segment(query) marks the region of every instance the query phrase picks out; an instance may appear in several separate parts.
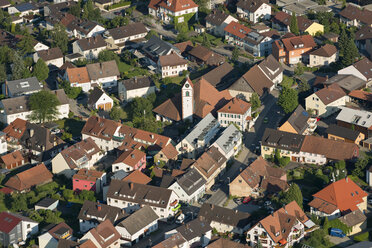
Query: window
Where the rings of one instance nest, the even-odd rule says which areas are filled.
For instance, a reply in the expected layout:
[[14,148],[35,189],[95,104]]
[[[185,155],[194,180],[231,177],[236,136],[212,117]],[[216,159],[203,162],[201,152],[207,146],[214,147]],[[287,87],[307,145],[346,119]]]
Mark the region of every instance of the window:
[[187,90],[186,92],[186,96],[189,96],[189,92]]
[[27,224],[27,228],[30,228],[30,224]]

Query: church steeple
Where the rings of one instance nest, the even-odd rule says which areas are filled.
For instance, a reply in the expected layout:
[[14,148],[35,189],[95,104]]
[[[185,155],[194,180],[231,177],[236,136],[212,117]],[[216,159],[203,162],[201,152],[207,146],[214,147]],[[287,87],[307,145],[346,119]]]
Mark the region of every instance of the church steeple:
[[194,86],[192,82],[187,75],[186,81],[183,86],[182,89],[182,119],[184,120],[188,120],[192,122],[193,118],[194,108],[194,90],[193,88]]

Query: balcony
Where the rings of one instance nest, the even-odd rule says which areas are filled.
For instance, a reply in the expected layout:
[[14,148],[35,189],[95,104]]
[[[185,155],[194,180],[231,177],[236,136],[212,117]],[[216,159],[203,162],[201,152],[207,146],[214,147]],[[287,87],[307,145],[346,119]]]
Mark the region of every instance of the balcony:
[[120,142],[124,140],[124,137],[120,136],[113,136],[113,140],[118,141]]

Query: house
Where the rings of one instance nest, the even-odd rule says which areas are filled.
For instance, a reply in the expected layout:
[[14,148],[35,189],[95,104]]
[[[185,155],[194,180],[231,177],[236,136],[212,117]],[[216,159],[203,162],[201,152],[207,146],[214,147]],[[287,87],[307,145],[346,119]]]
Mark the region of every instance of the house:
[[[85,19],[85,20],[78,18],[73,18],[68,21],[66,26],[66,30],[68,34],[70,37],[74,37],[78,39],[91,38],[95,37],[99,37],[103,38],[100,35],[104,33],[106,29],[102,26],[100,25],[96,22]],[[87,41],[92,42],[92,39]]]
[[319,48],[309,52],[309,65],[310,67],[317,66],[328,66],[332,63],[336,62],[338,59],[338,53],[337,49],[334,45],[326,44],[325,45]]
[[7,134],[4,132],[0,131],[0,155],[4,154],[8,152],[8,141]]
[[135,171],[130,172],[130,174],[123,178],[122,181],[132,182],[135,183],[142,184],[146,184],[150,183],[152,179],[140,171],[138,170],[133,170]]
[[0,1],[0,9],[6,10],[7,8],[11,6],[10,2],[7,0],[4,0]]
[[362,89],[366,87],[366,81],[363,80],[353,75],[347,75],[349,74],[342,75],[341,73],[330,78],[326,77],[319,77],[315,80],[313,85],[314,91],[316,91],[325,87],[333,84],[337,84],[348,94],[353,91],[356,90]]
[[177,151],[181,154],[188,158],[196,159],[197,155],[203,152],[204,148],[208,146],[213,138],[215,137],[219,129],[220,125],[216,118],[210,113],[198,123],[184,139],[179,142],[176,146]]
[[330,124],[326,131],[328,140],[329,139],[338,140],[345,142],[352,143],[358,144],[357,145],[361,144],[361,141],[365,139],[365,135],[362,133],[358,131],[344,127],[333,124]]
[[314,93],[306,98],[305,99],[306,110],[311,112],[317,116],[322,116],[326,117],[338,111],[340,106],[345,106],[350,100],[348,96],[347,96],[345,92],[338,84],[334,83]]
[[60,242],[60,240],[71,240],[73,232],[73,229],[64,222],[61,222],[50,229],[38,237],[39,247],[42,248],[58,247]]
[[217,111],[217,115],[218,121],[222,127],[227,127],[232,123],[233,123],[239,127],[239,129],[243,131],[249,128],[248,124],[251,119],[251,104],[241,99],[234,97],[227,104]]
[[339,13],[340,19],[340,21],[345,24],[349,27],[354,26],[359,28],[364,25],[367,26],[372,26],[372,11],[369,10],[365,8],[361,9],[357,6],[350,4],[349,4]]
[[288,119],[288,120],[283,123],[277,130],[294,133],[302,135],[311,135],[315,130],[317,128],[316,119],[311,117],[309,113],[300,105],[296,108]]
[[355,32],[355,42],[360,52],[367,55],[370,59],[372,55],[372,27],[370,26],[363,26],[362,28]]
[[[314,36],[318,33],[323,33],[324,31],[324,26],[314,21],[310,20],[304,16],[296,16],[298,28],[301,33],[307,33],[313,36]],[[282,11],[280,11],[276,13],[272,19],[272,24],[273,28],[282,31],[290,32],[291,16],[291,15]]]
[[227,101],[231,99],[231,96],[227,90],[219,91],[208,82],[203,77],[198,81],[195,84],[187,77],[180,94],[176,94],[173,98],[168,99],[153,110],[156,114],[156,119],[170,122],[184,120],[188,120],[192,121],[194,117],[201,119],[205,118],[209,113],[214,112],[225,104]]
[[125,151],[113,162],[112,167],[112,171],[115,172],[119,170],[124,170],[125,172],[129,172],[135,170],[143,171],[146,167],[146,153],[140,150],[136,149],[134,150],[127,150]]
[[108,220],[113,224],[111,225],[116,225],[126,217],[128,216],[122,209],[104,204],[99,202],[94,202],[86,200],[83,204],[78,215],[79,224],[79,228],[80,232],[84,233],[95,227],[104,221]]
[[109,220],[105,220],[95,227],[90,230],[78,241],[83,244],[79,247],[83,247],[86,242],[90,242],[90,244],[84,247],[90,247],[104,248],[108,247],[113,248],[119,248],[120,246],[121,241],[120,240],[121,236],[120,234]]
[[38,233],[38,223],[24,216],[18,214],[7,212],[0,212],[0,238],[2,246],[7,246],[19,244],[20,242],[24,242],[34,234]]
[[311,214],[321,217],[327,217],[331,220],[332,219],[337,218],[351,212],[358,210],[365,212],[367,208],[367,198],[368,194],[361,189],[357,184],[350,179],[351,178],[346,177],[330,184],[318,192],[313,195],[313,200],[309,203],[310,209]]
[[35,205],[35,210],[43,209],[44,210],[49,210],[53,211],[56,210],[59,203],[59,200],[54,199],[47,197],[45,197],[36,204]]
[[272,81],[275,86],[277,86],[282,82],[283,78],[283,72],[284,70],[282,65],[276,60],[274,56],[270,54],[258,64],[259,69],[263,72],[264,75]]
[[106,183],[106,173],[104,172],[92,170],[84,169],[80,169],[77,173],[73,175],[72,179],[73,185],[73,190],[76,191],[80,191],[84,190],[93,191],[96,193],[100,193]]
[[30,78],[8,81],[6,80],[4,84],[2,86],[2,91],[3,95],[11,98],[26,95],[30,95],[37,92],[42,90],[43,89],[43,85],[41,82],[40,83],[36,77],[30,77]]
[[24,192],[29,190],[33,187],[51,182],[52,182],[53,175],[51,174],[44,164],[39,164],[29,169],[19,173],[9,178],[9,179],[5,184],[6,187],[10,188],[19,192]]
[[198,81],[202,78],[208,82],[213,86],[219,91],[222,91],[230,86],[237,78],[236,71],[233,66],[228,63],[224,63],[220,65],[207,72],[199,78],[195,80]]
[[226,208],[211,204],[205,202],[200,209],[198,216],[199,220],[205,221],[205,222],[209,223],[211,227],[216,229],[218,233],[222,233],[231,232],[235,234],[242,235],[246,231],[247,231],[250,225],[250,214],[248,213]]
[[114,104],[113,99],[109,96],[101,89],[99,87],[95,87],[88,97],[88,106],[92,109],[99,110],[110,111],[112,108]]
[[146,205],[141,208],[133,213],[122,221],[116,226],[117,231],[119,232],[122,237],[122,244],[129,246],[138,243],[139,239],[143,237],[147,236],[154,232],[158,229],[158,221],[159,217],[153,209],[149,206]]
[[213,9],[211,13],[207,15],[205,19],[206,23],[206,27],[208,31],[217,36],[224,36],[224,30],[227,25],[231,22],[233,21],[238,22],[238,20],[232,16],[226,13],[221,10],[215,9]]
[[363,80],[367,83],[368,87],[372,80],[372,63],[368,58],[364,58],[351,65],[338,71],[338,74],[347,75],[353,75]]
[[75,173],[81,169],[88,169],[92,168],[94,164],[100,160],[103,156],[101,150],[91,137],[89,137],[63,150],[56,156],[52,159],[52,172],[55,174],[62,174],[69,178],[71,178]]
[[348,143],[324,138],[316,136],[306,135],[305,136],[287,132],[267,128],[262,138],[261,151],[262,156],[266,158],[274,155],[275,151],[279,150],[281,156],[285,157],[289,157],[291,161],[310,164],[317,164],[321,165],[327,163],[327,161],[352,160],[359,156],[359,149],[356,144]]
[[307,230],[315,225],[306,215],[294,200],[293,201],[288,204],[284,206],[265,218],[261,220],[251,228],[247,231],[247,243],[252,246],[258,245],[258,239],[262,245],[266,245],[267,244],[271,247],[279,246],[285,248],[291,247],[302,239],[307,232]]
[[81,87],[84,92],[88,92],[91,88],[91,82],[87,69],[87,67],[74,67],[76,68],[67,67],[65,71],[64,79],[68,81],[70,83],[71,87]]
[[195,168],[203,177],[206,181],[207,181],[205,186],[208,191],[211,187],[222,174],[224,174],[226,167],[226,162],[227,160],[223,155],[216,147],[212,146],[199,157],[191,166],[191,168]]
[[240,152],[242,145],[242,133],[235,125],[231,124],[221,133],[221,134],[217,139],[212,145],[213,146],[217,148],[226,158],[228,160],[232,159],[235,156]]
[[115,87],[117,86],[117,82],[120,76],[120,73],[117,64],[115,60],[110,60],[112,61],[99,62],[101,63],[87,64],[86,66],[90,81],[91,84],[97,84],[103,88],[110,88]]
[[159,162],[161,161],[167,164],[169,164],[173,163],[177,160],[179,153],[175,147],[170,143],[169,144],[162,148],[154,157],[154,162],[160,163]]
[[312,50],[316,45],[314,40],[311,35],[303,35],[301,36],[295,36],[274,41],[272,45],[272,53],[275,58],[280,62],[285,63],[289,65],[293,65],[302,62],[307,62],[305,57],[308,51]]
[[175,47],[178,49],[180,54],[184,57],[186,57],[188,53],[194,46],[191,40],[186,40],[188,41],[177,43],[175,43],[174,46]]
[[172,23],[170,22],[179,23],[188,22],[191,17],[195,15],[195,19],[198,20],[198,5],[191,0],[177,0],[173,1],[163,0],[151,0],[148,6],[148,10],[149,14],[153,16],[166,23]]
[[177,54],[173,53],[172,53],[168,55],[159,56],[158,63],[158,68],[160,75],[161,73],[162,78],[180,76],[185,71],[187,71],[188,62]]
[[219,54],[214,52],[208,48],[207,48],[203,46],[199,45],[193,48],[188,52],[189,56],[188,55],[189,60],[193,61],[199,64],[203,65],[205,64],[209,66],[217,66],[225,62],[226,58],[223,56]]
[[17,150],[10,153],[4,155],[0,157],[1,165],[3,166],[0,166],[9,170],[16,168],[17,168],[26,164],[26,160],[22,154],[19,150]]
[[[29,95],[21,96],[0,100],[0,121],[5,124],[9,124],[13,121],[18,118],[28,120],[29,116],[32,112],[29,105]],[[68,98],[63,89],[59,89],[50,92],[55,94],[60,104],[57,106],[57,113],[56,119],[68,118],[69,109]]]
[[283,11],[288,14],[292,15],[293,13],[297,16],[302,16],[312,12],[316,13],[319,12],[329,12],[332,10],[324,5],[320,6],[319,6],[317,2],[309,0],[294,1],[290,0],[291,1],[283,0],[278,0],[281,2],[288,2],[282,8]]
[[103,35],[107,44],[107,48],[111,50],[115,50],[120,51],[125,47],[130,45],[130,44],[142,39],[147,35],[148,31],[148,30],[143,23],[137,22],[135,23],[131,23],[125,26],[123,26],[107,30]]
[[170,55],[168,54],[175,53],[180,54],[180,52],[178,48],[168,42],[164,41],[160,38],[155,35],[152,35],[149,40],[143,45],[142,50],[147,56],[151,60],[155,63],[158,61],[159,56]]
[[107,201],[108,205],[113,206],[120,208],[124,210],[128,213],[131,213],[140,208],[147,205],[151,207],[159,217],[159,220],[165,221],[169,217],[174,215],[176,210],[180,208],[179,198],[175,192],[169,189],[153,186],[147,185],[124,181],[112,180],[107,193]]
[[289,186],[288,186],[286,173],[283,169],[274,167],[268,162],[260,156],[252,163],[245,169],[234,179],[229,183],[229,194],[234,196],[241,197],[246,197],[250,196],[255,198],[260,196],[265,193],[276,193],[287,190]]
[[24,2],[10,7],[8,9],[8,13],[11,15],[17,15],[20,17],[37,14],[39,13],[39,9],[32,3],[28,2]]
[[85,58],[89,60],[96,59],[98,58],[98,54],[102,51],[106,49],[106,43],[102,36],[98,35],[94,37],[84,38],[80,39],[72,43],[73,53],[78,53],[83,54]]
[[145,97],[156,92],[156,88],[155,84],[151,78],[152,77],[134,77],[134,78],[123,80],[118,82],[118,91],[119,99],[123,101],[131,101],[133,98],[138,97]]
[[33,59],[35,63],[37,62],[40,57],[48,66],[54,66],[58,68],[62,66],[64,62],[64,56],[62,52],[59,47],[54,47],[56,48],[52,48],[35,52],[33,56]]
[[252,30],[248,27],[242,24],[241,24],[237,21],[231,21],[224,29],[224,33],[225,39],[229,44],[239,46],[245,48],[245,38]]
[[271,13],[271,5],[265,0],[241,0],[236,3],[237,9],[237,14],[240,18],[244,18],[253,23],[256,23],[263,19],[263,20],[267,20],[270,19]]
[[363,133],[366,139],[372,137],[371,133],[370,132],[372,125],[372,112],[356,109],[346,107],[342,107],[340,112],[337,116],[336,118],[337,122],[337,125]]
[[349,98],[350,96],[351,100],[356,102],[362,105],[367,105],[367,106],[371,103],[372,99],[372,94],[371,92],[367,92],[363,90],[354,90],[349,93]]
[[365,214],[361,211],[359,209],[354,211],[353,211],[344,215],[344,216],[339,217],[338,219],[349,228],[352,229],[348,233],[347,235],[349,236],[354,235],[363,231],[367,228],[367,218]]
[[206,181],[200,173],[195,169],[191,169],[178,178],[177,178],[175,182],[167,188],[172,190],[179,196],[179,200],[186,203],[191,204],[196,202],[204,195],[205,191],[205,187]]

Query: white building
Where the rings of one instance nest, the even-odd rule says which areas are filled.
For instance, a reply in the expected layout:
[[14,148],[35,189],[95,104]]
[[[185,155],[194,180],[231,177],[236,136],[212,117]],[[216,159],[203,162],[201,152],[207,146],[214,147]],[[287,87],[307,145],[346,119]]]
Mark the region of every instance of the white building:
[[20,17],[26,16],[29,15],[38,14],[39,12],[39,8],[38,8],[33,4],[29,2],[26,2],[11,6],[8,8],[8,12],[10,15],[14,15],[16,14]]
[[241,149],[242,141],[242,133],[235,126],[235,125],[230,124],[223,132],[220,136],[220,137],[211,145],[216,147],[226,158],[228,160],[232,158],[236,155],[238,154]]
[[59,47],[54,47],[56,48],[52,48],[45,50],[38,51],[34,53],[33,58],[34,62],[36,63],[40,57],[48,66],[54,66],[58,68],[60,68],[64,63],[64,57],[62,52]]
[[115,228],[111,222],[107,219],[94,228],[90,230],[78,241],[87,247],[108,248],[106,247],[115,248],[120,248],[121,241],[120,240],[121,236],[120,234]]
[[80,39],[72,43],[73,53],[79,53],[83,55],[87,59],[94,59],[98,58],[98,54],[106,49],[106,43],[102,36],[98,35],[98,36]]
[[233,21],[238,22],[238,20],[232,16],[227,14],[220,10],[215,9],[205,18],[206,22],[206,26],[207,30],[217,36],[224,36],[224,29],[229,23]]
[[114,104],[113,99],[109,96],[101,89],[97,87],[96,86],[90,94],[89,93],[88,101],[88,105],[91,109],[102,110],[110,111]]
[[109,88],[116,87],[117,85],[118,78],[120,77],[120,73],[117,64],[115,60],[110,60],[112,61],[107,61],[99,63],[89,64],[86,65],[91,84],[97,84],[103,88]]
[[146,76],[148,77],[136,77],[129,79],[123,80],[118,82],[118,93],[120,100],[125,101],[130,101],[136,97],[145,97],[151,94],[155,94],[156,88],[155,84],[151,78],[151,77]]
[[198,5],[191,0],[177,0],[173,1],[167,0],[151,0],[148,7],[149,14],[167,23],[174,21],[176,23],[181,23],[189,19],[184,20],[191,14],[195,14],[198,20]]
[[162,78],[179,76],[181,75],[183,71],[187,71],[187,66],[188,62],[177,54],[176,53],[172,53],[172,54],[161,56],[159,56],[158,65],[158,69],[162,77]]
[[268,2],[269,1],[263,0],[241,0],[236,4],[237,8],[237,13],[239,17],[248,19],[251,22],[256,23],[260,21],[260,19],[266,19],[264,20],[270,19],[271,15],[271,7]]
[[232,123],[238,126],[241,131],[243,131],[247,129],[249,129],[249,125],[248,125],[252,118],[251,117],[251,104],[241,99],[237,98],[232,98],[227,104],[217,111],[218,122],[219,122],[222,127],[227,127]]
[[347,75],[353,75],[367,82],[367,86],[369,85],[372,80],[372,63],[368,58],[364,58],[359,61],[349,66],[338,71],[338,74]]

